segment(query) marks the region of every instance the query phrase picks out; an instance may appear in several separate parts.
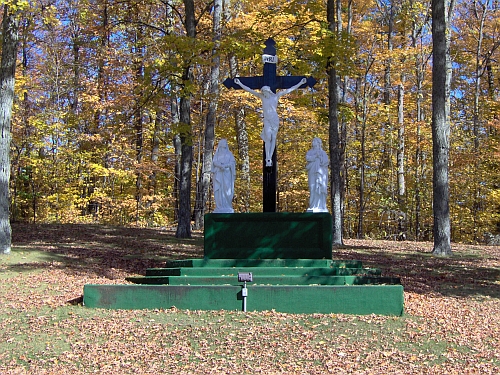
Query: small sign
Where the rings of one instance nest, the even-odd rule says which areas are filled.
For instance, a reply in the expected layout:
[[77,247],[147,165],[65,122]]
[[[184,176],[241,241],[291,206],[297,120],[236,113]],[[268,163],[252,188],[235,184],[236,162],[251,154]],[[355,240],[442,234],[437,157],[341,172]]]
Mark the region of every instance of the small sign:
[[264,54],[263,56],[262,54],[263,62],[266,63],[277,64],[278,60],[278,57],[275,55],[270,55]]
[[252,282],[253,280],[253,276],[251,272],[238,272],[238,282]]

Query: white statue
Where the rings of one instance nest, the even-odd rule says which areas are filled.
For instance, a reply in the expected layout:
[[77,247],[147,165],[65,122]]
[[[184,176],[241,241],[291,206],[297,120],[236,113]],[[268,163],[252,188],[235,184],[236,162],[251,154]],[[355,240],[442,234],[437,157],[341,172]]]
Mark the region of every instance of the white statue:
[[307,82],[306,78],[304,78],[297,84],[288,89],[281,91],[277,93],[273,93],[269,86],[263,86],[260,93],[241,83],[240,79],[236,78],[233,81],[243,89],[261,99],[263,110],[263,120],[264,124],[261,137],[265,143],[266,162],[266,166],[272,166],[272,158],[276,144],[276,138],[279,127],[279,118],[277,113],[278,99],[282,96],[292,92]]
[[306,157],[308,174],[308,181],[310,193],[310,198],[308,212],[328,212],[326,205],[328,180],[328,172],[329,160],[327,154],[322,148],[322,142],[320,138],[314,138],[312,142],[312,148],[306,153]]
[[213,185],[214,196],[216,207],[213,213],[233,213],[232,202],[234,194],[235,168],[235,159],[228,147],[227,139],[221,139],[218,144],[212,163]]

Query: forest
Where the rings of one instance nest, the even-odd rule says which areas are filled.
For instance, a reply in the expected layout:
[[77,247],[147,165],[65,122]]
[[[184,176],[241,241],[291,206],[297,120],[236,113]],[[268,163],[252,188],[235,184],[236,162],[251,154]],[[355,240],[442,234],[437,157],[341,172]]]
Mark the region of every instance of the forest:
[[[226,139],[237,161],[234,212],[262,212],[262,150],[260,101],[248,93],[225,88],[221,83],[228,77],[261,75],[264,43],[270,36],[276,41],[278,74],[312,76],[318,81],[313,88],[298,90],[279,99],[277,212],[305,212],[309,199],[305,155],[314,137],[322,138],[325,150],[329,153],[328,92],[328,68],[334,64],[337,78],[339,158],[343,236],[353,238],[431,240],[433,219],[432,102],[431,0],[335,0],[336,29],[332,32],[327,0],[32,0],[3,2],[19,5],[19,38],[11,132],[10,214],[13,222],[42,223],[94,223],[148,227],[173,227],[184,214],[197,230],[203,227],[203,215],[214,210],[210,171],[213,153],[220,139]],[[449,179],[451,239],[457,242],[482,242],[486,234],[500,232],[500,70],[500,6],[496,0],[450,0],[448,21],[452,67],[449,97]]]

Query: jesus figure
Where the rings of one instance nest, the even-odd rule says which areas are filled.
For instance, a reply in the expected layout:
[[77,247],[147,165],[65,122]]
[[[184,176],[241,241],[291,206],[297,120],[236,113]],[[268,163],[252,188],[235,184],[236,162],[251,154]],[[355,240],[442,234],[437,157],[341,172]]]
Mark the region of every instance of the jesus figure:
[[279,118],[277,112],[278,101],[280,97],[294,91],[307,82],[306,78],[304,78],[297,84],[285,90],[279,92],[275,94],[270,88],[269,86],[263,86],[259,92],[256,91],[243,84],[237,77],[233,81],[246,91],[261,99],[263,111],[263,119],[264,125],[261,134],[261,138],[265,143],[266,163],[266,167],[272,166],[272,157],[276,144],[276,138],[279,127]]

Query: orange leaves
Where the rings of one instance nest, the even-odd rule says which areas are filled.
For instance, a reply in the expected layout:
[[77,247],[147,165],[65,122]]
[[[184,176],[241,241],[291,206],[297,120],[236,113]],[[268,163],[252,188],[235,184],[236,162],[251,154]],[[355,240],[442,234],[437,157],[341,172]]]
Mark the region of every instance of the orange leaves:
[[80,295],[85,283],[122,283],[125,276],[162,263],[152,259],[155,254],[174,259],[201,256],[201,242],[195,247],[192,240],[176,243],[172,232],[143,229],[60,225],[62,226],[14,227],[13,254],[0,260],[0,373],[5,374],[118,374],[216,374],[225,373],[310,374],[346,373],[367,374],[495,374],[499,372],[500,322],[498,318],[500,292],[496,270],[500,265],[500,252],[494,247],[454,245],[454,258],[445,259],[430,257],[432,243],[348,240],[346,249],[336,249],[335,259],[358,259],[371,266],[383,266],[387,274],[402,277],[405,293],[405,313],[403,317],[341,315],[337,314],[288,314],[271,311],[262,312],[165,310],[111,311],[68,305],[66,301]]

